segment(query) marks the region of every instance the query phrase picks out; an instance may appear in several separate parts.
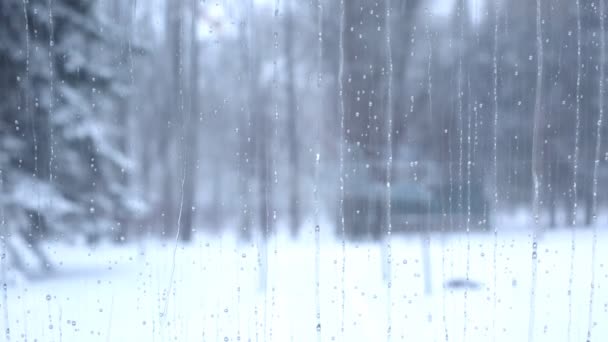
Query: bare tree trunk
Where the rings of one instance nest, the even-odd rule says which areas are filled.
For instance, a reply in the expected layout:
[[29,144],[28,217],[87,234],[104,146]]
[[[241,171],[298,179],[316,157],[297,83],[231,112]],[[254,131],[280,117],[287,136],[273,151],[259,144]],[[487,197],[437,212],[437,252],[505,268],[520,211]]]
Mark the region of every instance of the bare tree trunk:
[[272,220],[270,220],[270,203],[272,199],[272,184],[268,170],[269,166],[270,132],[267,111],[268,95],[259,85],[259,75],[261,68],[260,56],[257,50],[252,49],[254,39],[256,38],[257,30],[253,8],[253,1],[250,1],[250,7],[248,16],[249,20],[249,38],[247,51],[248,55],[248,108],[252,122],[251,141],[253,141],[255,148],[254,159],[256,170],[258,190],[258,216],[259,228],[265,241],[272,231]]
[[174,164],[172,160],[174,151],[173,144],[173,136],[174,126],[177,120],[180,110],[179,103],[179,90],[180,82],[179,75],[180,71],[181,49],[180,43],[181,37],[181,0],[167,1],[166,18],[166,44],[169,55],[169,63],[166,82],[168,89],[167,107],[165,113],[164,121],[168,126],[166,130],[162,130],[161,139],[161,146],[166,165],[164,169],[162,196],[161,201],[164,217],[164,228],[163,232],[169,233],[175,230],[176,216],[176,198],[174,189],[176,185],[174,177],[175,171],[169,166]]
[[[143,119],[139,121],[136,127],[139,140],[144,140],[141,138],[151,134],[157,137],[157,119],[162,115],[162,103],[158,95],[159,91],[159,86],[157,82],[149,82],[152,73],[148,72],[147,67],[143,73],[142,69],[136,68],[136,72],[140,77],[137,83],[137,87],[142,90],[136,92],[138,105],[143,109],[139,114]],[[148,141],[143,141],[138,150],[141,165],[138,170],[138,174],[140,181],[141,195],[145,200],[149,200],[152,193],[151,188],[153,184],[151,177],[153,168],[152,157],[156,153],[157,149],[158,141],[155,139]],[[153,22],[150,13],[150,9],[144,7],[141,21],[140,22],[144,27],[141,31],[152,31]],[[157,54],[148,57],[145,62],[146,67],[152,66],[154,70],[158,70],[159,63]],[[152,94],[153,97],[150,102],[143,102],[143,98],[142,94]]]
[[[394,83],[393,81],[394,94],[405,94],[405,89],[406,71],[410,58],[412,29],[414,26],[414,19],[418,12],[417,10],[420,5],[421,0],[411,0],[400,2],[393,2],[400,5],[398,9],[392,9],[398,19],[390,23],[394,27],[395,37],[404,37],[401,39],[402,48],[398,49],[393,49],[394,61],[393,65]],[[406,127],[404,112],[407,110],[407,102],[408,100],[406,96],[393,96],[392,103],[387,105],[393,106],[393,129],[392,136],[393,134],[392,145],[393,154],[398,157]]]
[[[120,151],[126,156],[128,152],[128,114],[130,106],[129,96],[125,93],[120,93],[117,99],[118,104],[117,109],[116,118],[119,124],[118,128],[122,131],[119,135],[118,140],[118,146]],[[113,0],[110,16],[114,18],[121,28],[126,28],[131,25],[130,21],[135,19],[129,14],[131,13],[130,2]],[[115,207],[114,213],[114,218],[119,225],[117,230],[113,232],[113,238],[114,242],[121,242],[127,234],[128,224],[125,209],[120,207]],[[123,29],[120,44],[121,49],[116,63],[124,70],[129,63],[129,57],[128,41],[131,30]],[[123,191],[127,188],[129,180],[127,171],[123,170],[118,178]],[[123,75],[122,82],[129,83],[127,75]]]
[[548,190],[549,192],[549,204],[548,202],[549,210],[549,227],[551,228],[555,228],[556,226],[556,217],[557,213],[556,206],[556,191],[553,187]]
[[555,228],[557,219],[556,220],[557,210],[556,205],[557,197],[557,190],[556,186],[557,180],[557,163],[550,161],[551,151],[546,151],[547,155],[549,156],[549,160],[547,162],[547,168],[546,172],[547,176],[547,183],[545,187],[545,191],[547,192],[547,202],[549,218],[549,228]]
[[[128,148],[129,126],[128,120],[129,102],[126,95],[120,99],[119,111],[120,111],[119,115],[120,129],[123,130],[119,139],[119,147],[124,156],[128,156]],[[115,218],[120,225],[115,233],[114,239],[116,243],[124,241],[128,233],[130,223],[128,219],[128,214],[124,208],[120,207],[115,208]],[[121,170],[120,178],[120,184],[122,188],[122,191],[127,191],[129,184],[129,177],[128,170]]]
[[286,71],[287,76],[286,85],[287,107],[287,127],[289,160],[289,177],[291,178],[289,184],[289,194],[288,207],[291,236],[296,237],[299,232],[300,224],[299,197],[300,175],[298,136],[297,133],[297,122],[298,108],[296,96],[294,70],[295,66],[293,53],[294,37],[294,20],[292,4],[289,0],[286,4],[286,14],[284,19],[285,41]]
[[248,242],[251,238],[251,211],[250,180],[252,175],[251,168],[251,157],[249,140],[251,136],[250,133],[249,120],[241,125],[239,136],[239,164],[240,168],[239,183],[239,188],[241,207],[241,213],[239,230],[241,239]]
[[173,179],[174,171],[171,166],[172,151],[171,146],[172,141],[169,129],[165,130],[160,130],[161,138],[160,142],[161,148],[161,154],[165,160],[165,167],[161,168],[163,172],[160,205],[161,212],[163,216],[163,223],[162,234],[164,235],[174,230],[171,228],[175,222],[174,217],[175,217],[174,204],[175,197]]
[[212,210],[210,220],[209,220],[211,224],[214,231],[220,231],[221,227],[221,220],[223,216],[222,211],[222,178],[221,156],[216,155],[212,166],[213,170],[213,174],[212,177],[213,181],[212,192]]
[[268,123],[265,114],[261,111],[257,111],[255,115],[257,123],[255,129],[255,135],[257,139],[257,147],[258,181],[260,201],[259,210],[259,222],[263,237],[267,239],[272,230],[271,224],[269,219],[270,215],[269,208],[270,210],[270,202],[272,194],[272,183],[269,179],[268,169],[269,163],[268,151],[269,147],[268,138]]
[[574,224],[575,217],[574,212],[574,201],[573,190],[571,189],[566,193],[565,194],[565,208],[566,206],[565,225],[568,226],[573,226]]
[[[251,112],[252,108],[251,91],[251,86],[249,86],[242,107],[245,114],[245,120],[240,122],[239,129],[239,191],[241,208],[241,212],[239,226],[239,235],[242,240],[247,241],[251,241],[251,225],[252,211],[250,188],[250,181],[252,177],[252,164],[251,135],[252,131],[251,126]],[[251,30],[252,21],[248,19],[247,21],[243,21],[240,26],[241,44],[241,60],[244,61],[243,75],[246,75],[244,81],[251,85],[252,70],[250,42]]]
[[185,125],[185,145],[184,149],[186,153],[184,157],[185,170],[184,175],[184,186],[183,209],[180,231],[180,237],[182,241],[190,241],[193,227],[193,217],[194,213],[193,208],[197,183],[196,180],[196,161],[198,157],[198,138],[196,130],[197,126],[196,119],[199,108],[198,95],[199,97],[199,84],[198,80],[199,74],[199,47],[197,39],[196,21],[198,17],[198,0],[191,0],[191,12],[192,18],[191,22],[190,67],[190,108],[189,115]]
[[593,222],[593,193],[592,189],[585,189],[584,193],[583,194],[583,198],[585,209],[585,226],[590,226]]

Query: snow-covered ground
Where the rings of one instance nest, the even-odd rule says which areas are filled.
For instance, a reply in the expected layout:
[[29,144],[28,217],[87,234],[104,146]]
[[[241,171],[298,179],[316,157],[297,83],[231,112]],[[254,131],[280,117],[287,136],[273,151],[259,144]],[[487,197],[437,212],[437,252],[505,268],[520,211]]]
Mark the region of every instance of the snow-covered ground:
[[[417,235],[393,236],[392,243],[391,287],[384,276],[387,257],[380,243],[347,243],[343,251],[341,242],[322,230],[317,246],[314,230],[305,231],[296,243],[282,236],[267,242],[268,272],[259,272],[265,255],[258,252],[257,243],[242,245],[232,236],[215,237],[200,235],[188,246],[178,245],[174,258],[174,243],[153,241],[119,246],[104,244],[91,249],[57,244],[47,245],[47,251],[58,266],[52,277],[35,280],[18,278],[7,286],[0,328],[4,333],[8,321],[11,341],[333,341],[380,341],[385,339],[412,341],[526,341],[532,306],[534,314],[534,341],[584,341],[587,335],[592,273],[591,260],[592,230],[582,228],[576,230],[573,252],[570,230],[562,229],[545,234],[539,241],[535,301],[531,307],[532,246],[528,230],[500,232],[496,241],[493,234],[472,234],[432,235],[429,241]],[[598,226],[592,341],[608,341],[608,230]],[[472,286],[445,288],[444,283],[463,283],[468,274]],[[428,259],[424,255],[424,245],[430,246]],[[425,280],[429,281],[430,291],[425,291]],[[424,265],[431,269],[428,279]],[[316,273],[320,278],[317,292]]]

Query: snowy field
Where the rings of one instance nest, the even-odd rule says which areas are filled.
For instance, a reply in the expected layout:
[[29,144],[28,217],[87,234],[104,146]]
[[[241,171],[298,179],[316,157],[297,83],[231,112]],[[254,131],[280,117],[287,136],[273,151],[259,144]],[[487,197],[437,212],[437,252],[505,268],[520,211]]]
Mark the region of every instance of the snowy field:
[[[386,255],[377,243],[347,243],[343,251],[341,242],[322,231],[317,237],[311,229],[296,242],[280,236],[267,242],[267,272],[263,272],[265,257],[254,244],[242,245],[232,236],[214,237],[199,235],[190,245],[177,247],[174,260],[174,243],[153,241],[118,246],[103,244],[92,249],[56,244],[46,246],[48,253],[57,264],[55,273],[48,278],[33,280],[13,276],[5,292],[3,318],[0,322],[3,333],[8,322],[11,341],[366,341],[398,340],[411,341],[522,341],[528,340],[532,266],[531,240],[527,231],[500,232],[496,241],[493,234],[431,235],[429,244],[421,235],[393,236],[391,247],[393,260],[389,277],[386,273]],[[570,229],[561,229],[547,234],[539,240],[536,297],[534,305],[534,341],[585,341],[587,335],[590,297],[592,232],[587,229],[576,229],[573,259]],[[608,230],[598,227],[592,341],[608,341]],[[387,285],[386,276],[391,279],[391,287]],[[424,246],[431,246],[426,255]]]

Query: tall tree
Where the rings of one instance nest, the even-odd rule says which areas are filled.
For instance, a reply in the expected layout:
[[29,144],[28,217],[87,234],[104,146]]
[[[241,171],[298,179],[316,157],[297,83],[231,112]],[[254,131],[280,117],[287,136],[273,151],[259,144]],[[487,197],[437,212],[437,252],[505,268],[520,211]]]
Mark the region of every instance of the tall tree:
[[178,149],[176,137],[183,112],[182,104],[180,102],[182,94],[182,32],[183,12],[181,0],[166,1],[165,34],[165,43],[168,63],[165,72],[167,89],[166,93],[165,108],[161,121],[165,126],[161,131],[160,143],[161,153],[166,162],[166,167],[163,168],[161,199],[161,206],[164,217],[163,223],[164,225],[163,232],[169,233],[177,229],[178,211],[178,195],[181,190],[181,182],[177,182],[180,168],[175,166],[179,163],[176,153]]
[[297,236],[300,226],[300,212],[299,208],[300,204],[299,196],[301,178],[300,175],[298,127],[297,123],[298,113],[298,107],[296,93],[295,65],[294,56],[294,46],[296,41],[294,33],[295,17],[292,1],[288,0],[285,5],[286,6],[284,20],[284,50],[286,61],[286,82],[285,89],[287,101],[286,111],[287,117],[287,128],[289,165],[289,184],[288,207],[290,229],[293,236]]
[[109,114],[107,105],[119,84],[96,50],[117,51],[111,28],[103,24],[95,12],[95,1],[76,2],[65,0],[51,2],[36,0],[26,2],[10,0],[0,4],[0,35],[4,38],[0,49],[0,65],[2,77],[0,87],[8,100],[0,107],[0,139],[3,177],[2,204],[11,216],[8,221],[14,237],[22,236],[33,249],[43,263],[48,264],[37,242],[50,237],[72,238],[78,236],[92,237],[111,234],[115,229],[115,213],[120,207],[129,208],[126,198],[118,195],[125,190],[120,179],[121,170],[127,168],[129,161],[120,149],[115,135],[116,127]]
[[190,97],[190,106],[185,126],[185,153],[184,190],[183,215],[181,221],[180,236],[183,241],[190,241],[193,228],[193,216],[194,212],[193,207],[197,184],[196,180],[197,162],[199,156],[197,126],[197,118],[199,110],[199,98],[200,94],[199,83],[199,56],[198,27],[199,13],[198,0],[190,0],[191,4],[190,59],[189,77]]

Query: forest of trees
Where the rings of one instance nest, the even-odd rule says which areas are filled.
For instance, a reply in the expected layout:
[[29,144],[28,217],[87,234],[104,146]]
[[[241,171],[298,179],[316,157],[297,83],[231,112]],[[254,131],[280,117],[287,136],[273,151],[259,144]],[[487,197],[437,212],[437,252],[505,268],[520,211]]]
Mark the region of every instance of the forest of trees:
[[[603,208],[605,194],[596,190],[606,185],[606,129],[600,118],[604,102],[605,28],[600,20],[608,11],[593,0],[542,1],[538,10],[534,1],[444,1],[433,7],[421,0],[389,1],[265,1],[133,0],[4,0],[0,2],[0,199],[3,235],[20,237],[33,246],[43,239],[84,239],[90,243],[106,237],[118,242],[149,236],[175,237],[190,241],[193,231],[235,230],[246,240],[259,233],[265,237],[283,226],[295,236],[303,229],[313,229],[315,212],[337,224],[326,229],[341,231],[340,222],[363,221],[369,207],[349,201],[360,185],[413,183],[426,188],[442,189],[442,214],[470,210],[472,193],[485,197],[482,220],[490,222],[491,213],[520,207],[531,208],[533,140],[538,138],[540,200],[545,226],[591,224],[595,217],[594,200]],[[384,232],[385,221],[370,220],[370,232]]]

